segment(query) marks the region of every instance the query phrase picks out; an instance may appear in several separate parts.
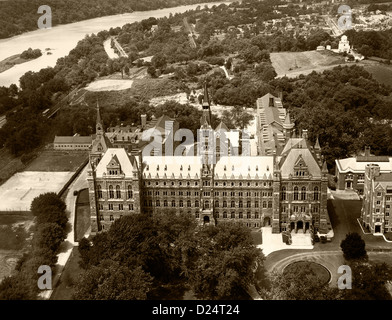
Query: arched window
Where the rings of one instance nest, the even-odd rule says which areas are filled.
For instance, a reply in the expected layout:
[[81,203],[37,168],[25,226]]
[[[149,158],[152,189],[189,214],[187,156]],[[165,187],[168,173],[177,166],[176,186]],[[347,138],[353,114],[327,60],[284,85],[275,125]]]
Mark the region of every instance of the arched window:
[[114,192],[113,187],[111,184],[109,187],[109,198],[113,199],[114,197]]
[[319,200],[319,194],[318,190],[319,192],[317,185],[314,189],[314,200],[317,201]]
[[243,202],[241,199],[239,202],[239,207],[242,208],[243,206]]
[[99,185],[97,186],[98,192],[98,198],[101,199],[103,198],[102,189],[101,185]]
[[223,212],[223,218],[225,218],[226,220],[227,216],[227,212]]
[[294,200],[298,200],[298,194],[299,196],[298,191],[298,187],[296,187],[298,186],[294,187]]
[[204,207],[205,209],[209,209],[210,205],[210,203],[207,199],[204,203]]
[[195,202],[195,207],[199,207],[199,201],[197,199]]
[[120,187],[118,184],[116,187],[116,198],[119,199],[121,198],[121,192]]
[[175,207],[176,206],[175,201],[176,200],[172,200],[171,205],[173,207]]
[[239,218],[242,219],[243,217],[243,213],[241,211],[239,214]]
[[127,190],[128,199],[131,199],[133,196],[132,186],[130,185],[128,185],[128,192]]
[[266,201],[263,201],[262,206],[264,208],[268,207],[267,206],[267,205]]
[[227,201],[225,201],[227,200],[223,201],[223,207],[226,208],[227,206]]
[[183,207],[183,200],[180,200],[179,203],[179,207]]
[[219,206],[219,200],[216,200],[215,203],[215,207],[218,208]]
[[281,192],[281,200],[285,201],[286,199],[286,187],[282,187]]
[[231,207],[234,208],[235,206],[235,201],[231,201]]
[[272,201],[269,201],[268,204],[268,208],[272,208]]
[[306,187],[302,187],[301,190],[301,200],[306,200]]
[[234,219],[235,217],[235,212],[231,212],[231,218]]
[[191,200],[187,200],[187,207],[191,207]]
[[160,207],[160,200],[156,200],[156,206],[159,207]]
[[168,205],[168,204],[167,200],[164,200],[164,207],[167,207]]

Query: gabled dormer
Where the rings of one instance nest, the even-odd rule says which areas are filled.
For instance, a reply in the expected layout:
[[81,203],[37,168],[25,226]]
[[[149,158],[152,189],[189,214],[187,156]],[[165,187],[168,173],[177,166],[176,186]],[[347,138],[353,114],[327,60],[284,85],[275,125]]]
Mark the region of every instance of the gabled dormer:
[[108,164],[106,168],[107,168],[107,175],[119,175],[122,173],[121,168],[120,162],[119,161],[116,155],[114,155]]
[[302,157],[301,153],[294,164],[294,177],[307,177],[309,174],[308,168],[306,163]]

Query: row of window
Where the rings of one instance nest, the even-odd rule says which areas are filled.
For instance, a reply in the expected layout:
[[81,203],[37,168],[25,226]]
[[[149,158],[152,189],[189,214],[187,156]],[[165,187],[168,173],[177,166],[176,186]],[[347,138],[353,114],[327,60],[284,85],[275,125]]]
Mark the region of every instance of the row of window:
[[[225,186],[223,187],[230,186],[240,186],[238,187],[247,186],[249,187],[252,186],[258,187],[259,183],[257,182],[253,183],[249,182],[246,183],[240,182],[237,184],[234,182],[229,183],[225,182],[215,182],[215,186]],[[270,181],[268,182],[260,183],[260,187],[261,186],[268,187],[272,187],[272,182]],[[162,183],[164,186],[169,185],[174,186],[175,182],[173,181],[169,182],[163,181]],[[203,186],[209,186],[211,185],[210,181],[203,181]],[[148,185],[149,186],[150,186],[152,182],[150,181],[144,181],[144,186]],[[184,185],[189,186],[191,185],[191,182],[187,181]],[[179,181],[177,185],[182,186],[183,185],[183,181]],[[194,186],[199,186],[198,181],[194,181]],[[155,185],[159,186],[159,181],[155,181]]]
[[[111,199],[116,199],[114,198],[120,199],[122,198],[122,194],[120,186],[118,184],[115,188],[115,191],[112,185],[109,185],[108,191],[110,200]],[[126,194],[128,199],[132,199],[133,197],[133,193],[132,186],[129,185]],[[98,198],[101,199],[103,198],[103,193],[101,185],[98,185],[97,188],[98,194]]]
[[[262,208],[272,208],[272,201],[262,201]],[[144,206],[149,207],[153,206],[153,200],[144,200]],[[210,201],[206,199],[203,203],[205,208],[210,208]],[[161,200],[155,200],[155,207],[161,207]],[[187,199],[186,203],[186,207],[192,207],[192,201]],[[237,207],[235,201],[230,201],[230,207],[235,208]],[[247,200],[246,205],[247,209],[252,207],[252,202]],[[171,200],[171,207],[176,207],[178,203],[174,200]],[[184,201],[179,199],[178,206],[180,207],[184,207]],[[199,207],[200,203],[199,200],[194,200],[194,207]],[[244,207],[244,202],[240,200],[238,204],[239,209]],[[228,202],[223,200],[222,205],[223,209],[224,208],[228,207]],[[216,199],[215,203],[215,207],[218,208],[220,207],[220,201]],[[167,200],[163,200],[163,206],[167,208],[169,203]],[[259,201],[254,201],[254,207],[259,209]]]
[[[242,197],[246,196],[247,197],[251,197],[253,193],[254,197],[259,197],[261,194],[264,198],[268,196],[272,198],[273,192],[236,192],[233,191],[231,192],[224,191],[222,192],[217,191],[213,193],[216,196],[228,196],[233,197],[237,196]],[[170,191],[170,195],[175,197],[177,193],[180,196],[191,196],[193,192],[189,191]],[[151,191],[145,191],[144,190],[143,195],[148,196],[153,196],[151,195],[159,196],[161,191],[155,191],[149,190]],[[211,192],[207,191],[203,191],[203,196],[211,196]],[[169,195],[169,191],[162,191],[162,194],[165,196]],[[195,196],[199,196],[199,192],[195,190],[194,194]]]
[[[245,213],[241,212],[237,214],[234,212],[229,213],[225,212],[224,211],[221,215],[219,212],[216,212],[216,218],[222,218],[226,219],[229,218],[233,219],[237,218],[242,219],[246,218],[247,219],[260,219],[260,214],[258,213],[253,214],[253,216],[250,212],[243,214]],[[195,213],[195,218],[198,219],[200,218],[200,213]]]
[[[124,205],[122,204],[116,204],[116,209],[118,208],[119,211],[123,211],[124,209]],[[113,210],[115,209],[114,204],[109,203],[108,206],[108,210],[112,211]],[[128,210],[133,212],[134,208],[133,204],[128,204]],[[103,204],[98,204],[98,209],[100,210],[104,210],[104,208]]]
[[[294,200],[306,200],[307,196],[307,189],[306,187],[302,187],[301,190],[301,192],[299,192],[299,189],[296,185],[293,190],[294,191],[293,196],[294,194]],[[313,191],[313,200],[318,201],[319,199],[319,189],[316,185],[312,191]],[[281,200],[287,200],[287,191],[286,187],[282,187],[281,190]]]

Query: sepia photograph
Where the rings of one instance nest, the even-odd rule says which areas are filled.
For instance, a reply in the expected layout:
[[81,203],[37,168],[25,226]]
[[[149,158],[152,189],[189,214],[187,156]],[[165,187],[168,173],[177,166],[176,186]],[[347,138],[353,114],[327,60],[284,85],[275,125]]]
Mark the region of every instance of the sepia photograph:
[[37,301],[42,309],[50,301],[127,301],[123,310],[138,318],[249,318],[264,309],[279,311],[278,305],[270,305],[274,300],[282,304],[281,311],[308,309],[301,301],[323,308],[317,302],[392,300],[392,0],[229,0],[0,0],[0,300]]

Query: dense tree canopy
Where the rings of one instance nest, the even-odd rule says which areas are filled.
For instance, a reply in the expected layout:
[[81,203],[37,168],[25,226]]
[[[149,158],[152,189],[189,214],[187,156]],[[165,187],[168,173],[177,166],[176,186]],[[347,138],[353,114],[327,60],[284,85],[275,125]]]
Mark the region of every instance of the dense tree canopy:
[[365,247],[365,242],[358,233],[348,233],[345,239],[341,241],[341,246],[345,260],[363,259],[367,259],[367,255]]

